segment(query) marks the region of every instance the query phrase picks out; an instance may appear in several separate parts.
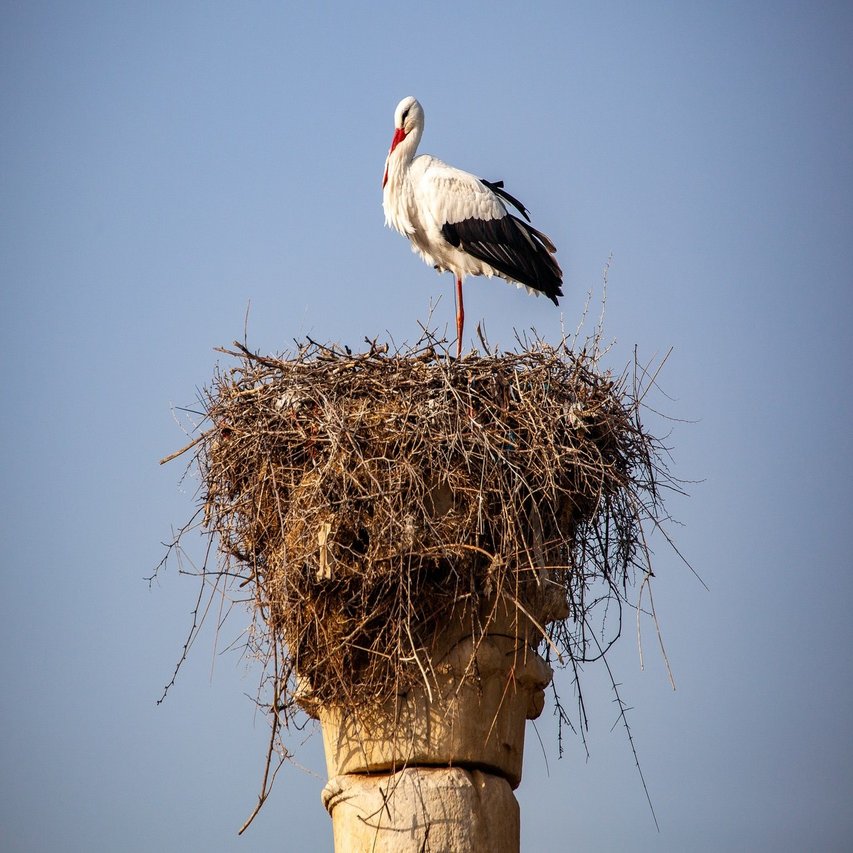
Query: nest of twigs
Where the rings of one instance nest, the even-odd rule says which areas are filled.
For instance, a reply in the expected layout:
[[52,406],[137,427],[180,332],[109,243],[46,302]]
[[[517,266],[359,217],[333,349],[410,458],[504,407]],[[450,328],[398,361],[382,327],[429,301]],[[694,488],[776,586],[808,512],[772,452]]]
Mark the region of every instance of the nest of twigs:
[[[657,481],[666,474],[658,443],[641,426],[635,374],[615,377],[598,369],[595,347],[578,351],[534,341],[514,352],[450,360],[426,340],[408,350],[391,353],[372,344],[363,354],[311,342],[280,358],[262,357],[237,344],[230,352],[237,364],[219,370],[202,397],[210,427],[194,442],[201,477],[203,524],[218,540],[219,565],[204,576],[235,597],[248,592],[256,618],[249,644],[270,664],[274,712],[287,718],[306,691],[320,702],[367,708],[425,679],[424,655],[450,612],[463,606],[478,614],[477,603],[508,592],[519,607],[539,594],[545,582],[568,600],[568,615],[547,627],[543,653],[570,666],[601,656],[621,632],[621,609],[637,570],[650,574],[642,526],[661,517]],[[489,626],[472,624],[475,635]]]

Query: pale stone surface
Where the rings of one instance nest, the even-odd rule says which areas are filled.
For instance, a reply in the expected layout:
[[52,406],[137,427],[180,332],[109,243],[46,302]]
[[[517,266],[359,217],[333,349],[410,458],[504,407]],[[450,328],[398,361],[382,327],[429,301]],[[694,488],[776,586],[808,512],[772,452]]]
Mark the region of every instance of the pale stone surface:
[[422,665],[429,677],[377,710],[349,709],[338,706],[322,706],[315,710],[322,724],[329,779],[341,774],[391,771],[418,765],[477,766],[504,776],[514,789],[521,781],[525,722],[539,716],[544,704],[544,691],[552,678],[552,670],[533,649],[541,638],[541,628],[513,604],[504,600],[488,604],[476,618],[488,626],[486,635],[475,639],[471,634],[471,614],[462,609],[449,617],[442,631],[436,636]]
[[[450,613],[418,660],[425,679],[377,710],[351,709],[338,705],[319,706],[306,683],[300,685],[300,704],[321,720],[329,779],[322,798],[333,819],[336,853],[430,851],[434,853],[517,853],[519,846],[519,807],[511,790],[520,784],[526,719],[538,718],[544,704],[544,693],[553,671],[536,652],[546,623],[566,616],[568,608],[564,592],[542,571],[537,593],[520,604],[508,592],[494,597],[474,613],[462,607]],[[471,624],[484,625],[486,634],[472,633]]]
[[460,767],[442,768],[411,767],[393,774],[361,775],[353,774],[332,778],[323,791],[324,804],[332,817],[336,852],[341,853],[435,853],[518,853],[520,840],[520,819],[518,806],[509,784],[504,778],[477,770],[466,770]]
[[[544,702],[544,690],[551,681],[551,668],[528,647],[520,651],[512,638],[492,636],[480,642],[475,652],[471,637],[461,639],[450,655],[435,667],[437,674],[431,698],[421,684],[377,714],[349,713],[334,707],[320,707],[320,711],[329,778],[346,773],[361,773],[393,770],[416,765],[474,765],[498,772],[516,788],[521,780],[525,722],[541,713]],[[478,671],[479,677],[458,675],[466,669]]]

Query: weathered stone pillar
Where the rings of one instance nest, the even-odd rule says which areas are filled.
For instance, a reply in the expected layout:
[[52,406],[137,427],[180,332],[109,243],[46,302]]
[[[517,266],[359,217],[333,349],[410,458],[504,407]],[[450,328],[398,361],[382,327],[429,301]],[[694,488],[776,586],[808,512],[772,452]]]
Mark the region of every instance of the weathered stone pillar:
[[520,838],[519,807],[512,792],[521,782],[525,722],[540,715],[544,704],[544,691],[553,676],[550,668],[534,650],[541,638],[540,625],[565,615],[565,600],[557,596],[536,608],[536,623],[510,603],[491,604],[488,613],[480,615],[486,632],[477,638],[471,632],[470,613],[453,615],[423,661],[430,678],[370,714],[333,706],[312,708],[322,725],[329,781],[323,792],[323,802],[332,817],[336,852],[341,853],[446,851],[451,852],[518,853]]
[[395,853],[399,851],[432,851],[494,853],[516,853],[519,849],[520,826],[519,807],[508,782],[501,776],[478,770],[467,770],[460,767],[412,767],[393,773],[372,775],[346,774],[332,778],[323,790],[323,801],[332,816],[336,851]]

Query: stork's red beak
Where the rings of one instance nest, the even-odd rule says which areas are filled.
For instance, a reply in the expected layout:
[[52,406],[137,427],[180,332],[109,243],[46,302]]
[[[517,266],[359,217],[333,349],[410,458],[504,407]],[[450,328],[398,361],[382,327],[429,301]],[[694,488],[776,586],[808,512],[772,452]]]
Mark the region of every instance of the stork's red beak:
[[392,141],[390,149],[389,154],[393,152],[398,144],[405,138],[406,134],[404,128],[396,128]]
[[[396,128],[394,134],[388,156],[389,158],[399,143],[405,138],[406,134],[405,130],[402,128]],[[382,186],[384,190],[388,177],[388,173],[387,158],[386,160],[386,166]]]

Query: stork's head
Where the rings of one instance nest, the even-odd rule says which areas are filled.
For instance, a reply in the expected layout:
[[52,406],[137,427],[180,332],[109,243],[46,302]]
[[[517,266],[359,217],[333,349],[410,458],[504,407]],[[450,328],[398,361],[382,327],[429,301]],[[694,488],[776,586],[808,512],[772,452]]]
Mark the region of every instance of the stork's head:
[[403,99],[397,106],[395,113],[395,129],[394,134],[386,162],[386,167],[383,179],[383,189],[388,179],[388,162],[398,145],[406,140],[410,140],[406,146],[407,158],[411,159],[418,144],[424,128],[424,112],[419,102],[413,97],[409,96]]
[[404,132],[404,136],[412,132],[416,126],[422,128],[424,123],[424,115],[423,110],[419,102],[414,97],[410,96],[403,99],[397,106],[395,112],[395,130]]

